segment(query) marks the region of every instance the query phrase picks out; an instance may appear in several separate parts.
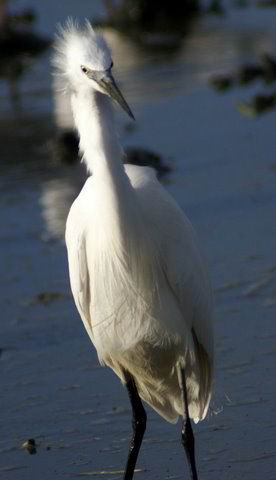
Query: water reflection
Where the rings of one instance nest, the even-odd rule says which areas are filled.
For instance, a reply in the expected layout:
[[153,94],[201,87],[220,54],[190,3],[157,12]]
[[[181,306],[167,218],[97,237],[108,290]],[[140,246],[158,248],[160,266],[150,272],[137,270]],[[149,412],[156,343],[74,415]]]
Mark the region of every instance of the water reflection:
[[86,179],[86,175],[84,169],[77,165],[76,166],[72,166],[68,169],[62,169],[59,178],[53,178],[43,182],[41,188],[39,203],[40,203],[42,215],[45,226],[45,231],[43,235],[44,240],[64,240],[65,226],[69,210],[73,202],[79,193]]

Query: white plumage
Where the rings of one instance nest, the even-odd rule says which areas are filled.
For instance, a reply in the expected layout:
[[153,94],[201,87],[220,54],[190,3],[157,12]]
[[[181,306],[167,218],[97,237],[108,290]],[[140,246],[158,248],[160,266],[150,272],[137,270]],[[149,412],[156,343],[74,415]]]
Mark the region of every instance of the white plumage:
[[80,148],[89,171],[93,174],[88,180],[72,206],[68,217],[66,231],[71,286],[75,302],[88,334],[97,351],[100,362],[111,367],[124,382],[124,371],[128,371],[134,379],[140,396],[169,422],[176,422],[179,415],[183,415],[183,404],[179,376],[180,367],[185,369],[190,417],[197,421],[204,418],[208,409],[211,394],[213,362],[212,295],[208,276],[192,226],[179,207],[158,181],[153,170],[147,167],[123,166],[121,148],[117,139],[110,101],[100,82],[95,83],[93,75],[106,71],[110,75],[111,56],[103,40],[87,25],[83,30],[71,23],[59,39],[56,63],[65,75],[71,90],[72,106],[75,121],[80,137]]

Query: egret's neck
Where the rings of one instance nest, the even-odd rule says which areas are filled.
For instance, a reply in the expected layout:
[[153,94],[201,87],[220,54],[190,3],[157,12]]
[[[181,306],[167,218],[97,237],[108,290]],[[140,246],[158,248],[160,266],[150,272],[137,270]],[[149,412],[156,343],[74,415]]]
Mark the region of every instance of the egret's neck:
[[110,99],[107,96],[97,92],[85,91],[72,94],[72,107],[76,126],[78,129],[80,137],[80,150],[84,155],[84,159],[89,171],[96,176],[110,175],[113,177],[116,175],[124,175],[122,159],[122,150],[118,141],[115,126],[113,112]]

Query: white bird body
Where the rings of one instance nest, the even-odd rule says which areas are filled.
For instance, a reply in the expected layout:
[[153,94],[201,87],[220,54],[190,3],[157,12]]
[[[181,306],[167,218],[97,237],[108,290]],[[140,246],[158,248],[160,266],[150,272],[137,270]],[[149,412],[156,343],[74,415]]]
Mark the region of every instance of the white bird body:
[[[76,304],[87,331],[98,353],[100,361],[110,366],[123,381],[123,370],[127,369],[134,377],[141,397],[169,421],[174,422],[183,411],[183,406],[177,368],[179,364],[185,366],[189,401],[189,414],[196,421],[205,417],[210,398],[212,370],[212,310],[211,289],[192,226],[174,201],[158,181],[152,168],[122,165],[122,155],[117,139],[111,138],[113,129],[107,128],[103,119],[113,119],[108,99],[101,95],[96,94],[91,112],[91,101],[84,101],[81,107],[73,99],[73,110],[78,125],[90,126],[93,135],[83,135],[80,127],[81,146],[84,152],[92,151],[91,164],[85,155],[86,162],[93,172],[72,207],[67,221],[66,240],[68,251],[71,286]],[[112,145],[112,156],[108,156],[105,145]],[[98,118],[102,118],[101,125],[97,124]],[[109,109],[109,116],[102,115]]]
[[[175,422],[183,412],[183,397],[181,393],[180,369],[185,369],[190,417],[197,421],[203,419],[207,412],[211,395],[213,360],[212,297],[208,275],[198,247],[196,236],[190,223],[176,203],[158,181],[153,169],[122,164],[123,153],[117,138],[110,99],[102,93],[101,84],[82,76],[89,74],[80,65],[92,64],[86,37],[95,42],[96,34],[88,25],[85,34],[77,31],[71,26],[62,40],[57,62],[72,82],[72,108],[75,122],[80,134],[80,147],[89,171],[92,173],[72,206],[67,220],[66,233],[71,287],[77,308],[102,363],[110,366],[121,379],[125,382],[124,371],[129,372],[135,381],[139,395],[168,421]],[[111,61],[106,51],[97,58],[96,69],[99,75],[99,65],[102,60],[104,69]],[[78,54],[82,57],[75,70],[72,66]],[[127,106],[117,95],[117,101],[127,110]],[[103,47],[102,39],[98,46]],[[82,35],[85,39],[82,45]]]

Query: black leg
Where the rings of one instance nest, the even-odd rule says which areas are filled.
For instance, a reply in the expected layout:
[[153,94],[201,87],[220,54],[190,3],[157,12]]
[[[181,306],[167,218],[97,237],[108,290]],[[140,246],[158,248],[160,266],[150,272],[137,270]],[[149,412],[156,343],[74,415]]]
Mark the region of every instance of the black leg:
[[184,369],[181,369],[182,391],[184,407],[183,417],[182,432],[181,431],[182,437],[182,443],[184,447],[186,454],[190,471],[190,476],[191,480],[198,480],[198,478],[195,459],[194,438],[191,422],[189,415],[188,406],[188,400],[186,382],[185,373]]
[[129,453],[125,471],[124,480],[132,480],[140,448],[146,428],[146,423],[147,417],[143,405],[139,396],[135,382],[132,376],[127,372],[125,372],[126,385],[128,392],[132,408],[133,414],[132,427],[133,425],[133,436],[130,445]]

